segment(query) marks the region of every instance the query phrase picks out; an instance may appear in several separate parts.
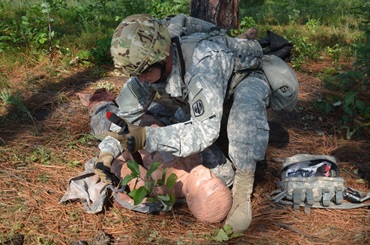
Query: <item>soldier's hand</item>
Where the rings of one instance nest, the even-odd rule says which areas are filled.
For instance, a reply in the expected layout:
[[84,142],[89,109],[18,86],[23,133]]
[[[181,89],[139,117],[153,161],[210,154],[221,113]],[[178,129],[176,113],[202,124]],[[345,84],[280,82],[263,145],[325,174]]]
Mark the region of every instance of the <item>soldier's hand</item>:
[[94,173],[99,176],[102,181],[107,184],[112,184],[112,181],[110,177],[109,176],[110,172],[110,168],[113,161],[113,156],[109,153],[105,152],[101,152],[99,155],[98,159],[95,162],[94,169]]
[[145,127],[138,126],[131,124],[130,123],[126,121],[128,128],[129,133],[127,136],[127,150],[132,153],[144,148],[146,141],[146,131]]
[[108,135],[114,138],[120,142],[123,148],[131,153],[136,152],[139,150],[144,148],[146,140],[146,131],[145,127],[138,126],[131,124],[130,123],[126,121],[129,133],[127,134],[123,134],[115,132],[107,132],[107,136]]

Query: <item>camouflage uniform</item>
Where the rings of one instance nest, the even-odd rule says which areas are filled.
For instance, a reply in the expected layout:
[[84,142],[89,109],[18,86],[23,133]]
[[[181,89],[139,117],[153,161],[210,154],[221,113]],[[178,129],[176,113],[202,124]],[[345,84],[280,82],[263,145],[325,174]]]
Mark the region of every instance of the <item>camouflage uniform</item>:
[[[239,42],[231,42],[229,37],[222,36],[216,36],[202,40],[197,43],[190,61],[185,72],[184,81],[182,78],[178,50],[172,46],[171,51],[175,57],[171,75],[167,79],[166,83],[158,84],[141,83],[147,101],[153,98],[154,91],[186,103],[189,107],[191,116],[190,120],[159,128],[147,127],[147,135],[145,149],[150,152],[157,151],[170,152],[174,155],[184,157],[204,150],[215,142],[219,136],[222,116],[224,112],[224,104],[228,98],[229,84],[235,68],[239,60],[235,60],[235,54],[230,50],[239,48],[233,46]],[[254,172],[257,160],[263,160],[268,142],[268,133],[269,129],[266,116],[266,107],[269,102],[270,89],[262,72],[253,71],[233,89],[233,102],[227,124],[227,131],[229,143],[229,156],[235,167],[240,170],[248,170]],[[171,36],[190,34],[215,28],[213,24],[179,14],[174,19],[162,21],[169,26]],[[143,102],[138,102],[134,107],[139,107],[143,110],[132,110],[134,103],[122,105],[119,114],[132,122],[141,116],[146,109]],[[117,140],[110,137],[100,144],[101,150],[110,152],[116,156],[122,151]],[[123,88],[122,93],[127,100],[130,81]],[[255,40],[250,47],[257,49],[261,49]],[[259,64],[249,64],[249,67],[259,68]],[[262,50],[260,52],[262,58]]]
[[[234,233],[247,231],[252,219],[251,197],[253,186],[256,163],[264,158],[268,142],[269,129],[266,110],[271,92],[265,76],[261,69],[263,52],[261,47],[257,41],[227,37],[212,24],[193,18],[180,15],[160,22],[146,15],[137,15],[125,19],[116,29],[112,42],[111,51],[116,67],[133,76],[141,74],[152,65],[158,65],[161,70],[161,79],[154,83],[140,82],[132,76],[126,83],[116,101],[120,108],[119,115],[132,123],[136,123],[148,108],[156,92],[186,106],[182,108],[190,114],[191,119],[161,127],[145,127],[145,149],[149,152],[168,152],[182,158],[202,151],[204,158],[217,155],[208,152],[222,133],[223,119],[227,118],[228,155],[236,170],[233,186],[233,205],[225,222],[234,228]],[[102,152],[107,152],[116,157],[122,150],[119,141],[107,136],[99,146]],[[172,57],[172,67],[170,75],[166,74],[164,65],[170,53]],[[230,112],[224,106],[232,101]],[[233,172],[232,166],[224,164],[229,170]]]

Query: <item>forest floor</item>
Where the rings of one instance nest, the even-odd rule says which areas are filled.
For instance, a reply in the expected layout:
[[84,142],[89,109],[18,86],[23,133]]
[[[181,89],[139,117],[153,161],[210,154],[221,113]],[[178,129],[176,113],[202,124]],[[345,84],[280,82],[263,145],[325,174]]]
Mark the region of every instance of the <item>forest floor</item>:
[[[220,244],[213,240],[215,231],[223,227],[223,223],[211,224],[199,222],[193,217],[185,204],[175,206],[173,212],[155,215],[148,215],[114,207],[110,198],[107,202],[102,213],[90,214],[84,212],[82,204],[78,201],[65,204],[58,203],[66,191],[69,179],[83,172],[85,162],[98,153],[98,142],[89,136],[90,129],[87,108],[81,104],[77,93],[93,94],[97,84],[113,84],[119,89],[123,82],[117,77],[96,78],[91,70],[76,70],[72,72],[63,71],[61,76],[51,76],[48,70],[42,67],[30,70],[18,70],[19,75],[12,80],[21,89],[25,104],[34,118],[27,124],[13,116],[18,108],[11,104],[2,104],[0,111],[1,122],[0,129],[0,156],[1,161],[0,176],[0,244],[107,244],[104,240],[109,240],[113,244]],[[268,194],[275,190],[281,163],[276,160],[302,153],[331,155],[337,158],[341,171],[341,176],[345,178],[345,185],[366,192],[370,191],[370,143],[368,135],[364,132],[348,140],[337,131],[338,114],[324,114],[312,108],[313,101],[328,92],[315,74],[332,65],[328,60],[306,65],[306,73],[297,72],[300,83],[299,103],[292,112],[279,113],[269,110],[270,140],[264,164],[260,164],[257,171],[252,203],[253,207],[253,221],[247,232],[241,236],[222,243],[223,244],[370,244],[370,209],[365,208],[346,210],[312,209],[310,215],[271,202],[268,198]]]

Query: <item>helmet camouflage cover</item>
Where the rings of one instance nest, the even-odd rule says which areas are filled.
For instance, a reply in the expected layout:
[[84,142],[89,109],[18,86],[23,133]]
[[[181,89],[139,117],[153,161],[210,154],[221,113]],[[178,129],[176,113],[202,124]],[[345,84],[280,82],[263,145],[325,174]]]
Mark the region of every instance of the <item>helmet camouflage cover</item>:
[[171,39],[167,27],[163,25],[151,16],[147,14],[135,14],[137,15],[132,15],[124,19],[115,30],[111,44],[111,54],[116,68],[121,70],[126,74],[133,76],[140,74],[150,66],[165,59],[169,54]]

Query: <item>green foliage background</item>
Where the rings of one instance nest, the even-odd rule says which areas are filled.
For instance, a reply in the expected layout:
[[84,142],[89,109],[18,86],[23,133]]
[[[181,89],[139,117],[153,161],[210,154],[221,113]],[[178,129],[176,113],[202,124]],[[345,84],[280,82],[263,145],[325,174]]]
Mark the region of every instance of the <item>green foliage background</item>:
[[[112,67],[112,61],[109,51],[111,37],[115,28],[122,19],[129,15],[136,13],[149,13],[158,18],[177,13],[189,13],[190,0],[24,0],[2,0],[0,6],[0,86],[7,89],[0,92],[14,94],[14,89],[9,81],[14,72],[21,66],[34,67],[46,61],[53,67],[60,67],[67,69],[77,66],[90,67]],[[358,99],[367,89],[369,77],[369,15],[370,3],[366,0],[330,0],[326,1],[316,0],[240,0],[240,29],[231,30],[232,35],[236,35],[253,26],[259,30],[259,38],[265,37],[267,29],[273,31],[283,36],[294,44],[292,64],[295,69],[302,70],[305,63],[318,61],[324,57],[330,57],[333,61],[333,68],[316,75],[330,87],[342,90],[343,95],[324,99],[316,102],[316,108],[329,113],[339,106],[345,115],[342,119],[343,124],[351,123],[359,116],[365,120],[364,125],[369,124],[369,107],[362,100]],[[342,70],[339,60],[355,61],[353,70]],[[98,76],[104,74],[100,68],[96,68]]]
[[[38,55],[42,54],[50,56],[56,52],[64,58],[73,56],[77,54],[85,59],[93,58],[97,64],[109,62],[106,53],[114,29],[123,18],[133,13],[148,13],[160,18],[171,14],[184,13],[189,14],[190,0],[138,0],[134,1],[126,0],[21,0],[16,1],[6,0],[0,2],[0,52],[17,53],[22,52]],[[344,52],[351,51],[352,45],[364,40],[364,33],[359,30],[364,19],[358,13],[369,8],[369,4],[366,0],[336,1],[281,0],[275,1],[267,0],[263,1],[249,0],[240,0],[240,9],[241,28],[247,28],[253,23],[260,31],[260,36],[264,35],[266,30],[274,29],[295,43],[297,51],[306,58],[318,58],[318,48],[324,49],[327,45],[351,46],[344,48]]]
[[240,8],[241,16],[251,16],[259,23],[274,24],[283,25],[288,24],[293,21],[298,24],[302,24],[303,25],[312,19],[321,20],[322,25],[335,26],[341,27],[342,25],[346,25],[349,27],[355,27],[358,25],[358,21],[355,15],[355,9],[358,8],[364,7],[367,1],[365,0],[351,0],[347,1],[341,0],[329,0],[325,1],[317,0],[257,0],[240,0]]

